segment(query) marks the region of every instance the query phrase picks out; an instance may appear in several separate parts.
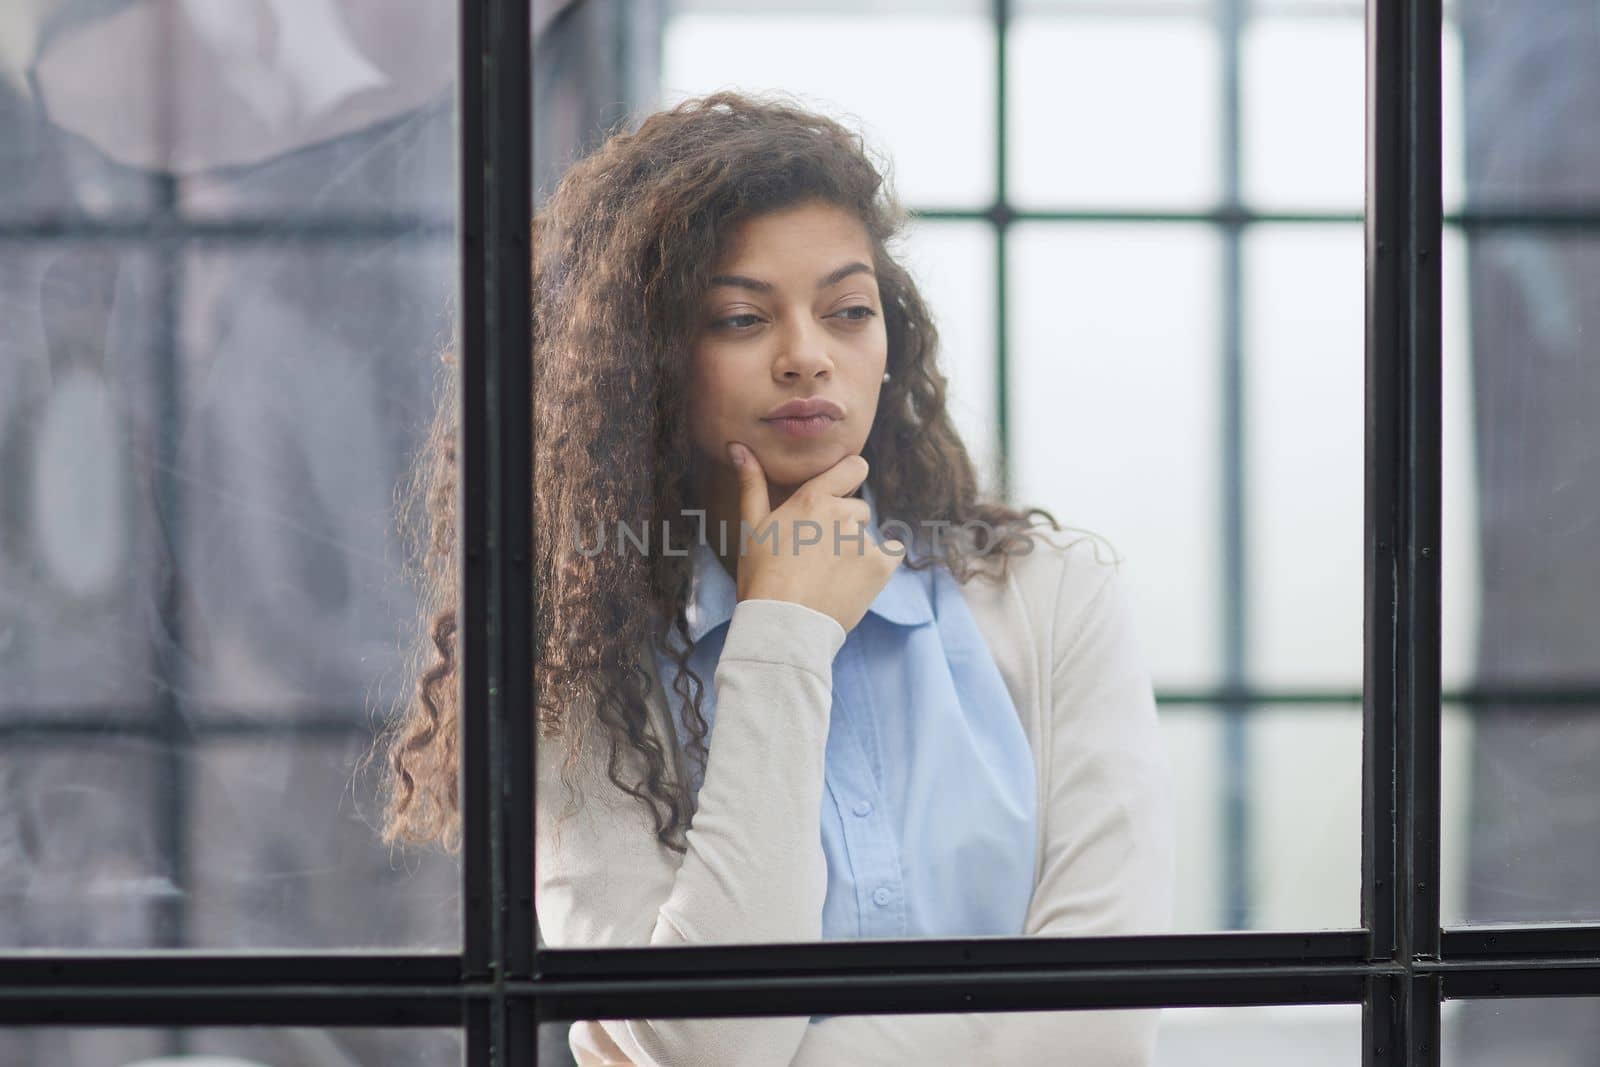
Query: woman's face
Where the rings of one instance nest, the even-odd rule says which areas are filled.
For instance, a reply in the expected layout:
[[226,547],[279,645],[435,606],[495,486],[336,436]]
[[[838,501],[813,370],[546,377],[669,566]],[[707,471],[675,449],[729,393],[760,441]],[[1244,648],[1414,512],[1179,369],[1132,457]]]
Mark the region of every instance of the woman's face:
[[[733,234],[702,299],[694,342],[689,418],[696,459],[721,481],[737,481],[726,451],[728,441],[740,441],[756,454],[771,485],[784,494],[846,457],[861,452],[871,430],[887,360],[887,336],[868,234],[853,212],[815,200],[749,219]],[[821,398],[837,404],[841,416],[803,434],[766,418],[780,403],[800,398]]]

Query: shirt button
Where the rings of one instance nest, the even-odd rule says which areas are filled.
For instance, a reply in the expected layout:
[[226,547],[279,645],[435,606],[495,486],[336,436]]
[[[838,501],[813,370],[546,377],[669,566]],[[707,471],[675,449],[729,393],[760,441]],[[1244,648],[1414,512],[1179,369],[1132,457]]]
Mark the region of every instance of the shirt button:
[[872,812],[873,806],[869,801],[862,800],[855,803],[852,808],[853,815],[864,817]]
[[892,893],[887,887],[880,887],[873,892],[873,899],[876,904],[880,906],[887,906],[892,899]]

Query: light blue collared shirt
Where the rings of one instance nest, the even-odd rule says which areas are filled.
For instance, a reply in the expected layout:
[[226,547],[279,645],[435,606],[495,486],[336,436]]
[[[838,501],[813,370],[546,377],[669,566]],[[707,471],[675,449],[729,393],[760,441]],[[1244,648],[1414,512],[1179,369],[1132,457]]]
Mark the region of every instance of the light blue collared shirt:
[[[833,699],[825,756],[825,785],[819,823],[828,876],[822,926],[824,939],[1020,936],[1033,888],[1037,809],[1033,758],[1014,703],[952,575],[943,565],[916,572],[901,564],[845,640],[833,663]],[[714,673],[737,599],[735,584],[708,543],[692,546],[693,580],[685,617],[694,644],[689,663],[704,683],[702,709],[715,743]],[[688,742],[681,699],[673,689],[674,665],[659,648],[654,652],[681,746]],[[689,759],[692,792],[698,796],[700,769]],[[862,487],[877,531],[879,519],[870,489]]]

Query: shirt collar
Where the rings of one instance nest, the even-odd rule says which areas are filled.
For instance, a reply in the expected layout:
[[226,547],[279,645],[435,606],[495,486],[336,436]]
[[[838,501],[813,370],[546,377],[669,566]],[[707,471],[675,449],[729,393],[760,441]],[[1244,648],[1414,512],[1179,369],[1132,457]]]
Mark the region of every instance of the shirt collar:
[[[690,597],[685,609],[690,639],[696,643],[707,633],[730,620],[737,601],[736,583],[723,567],[709,544],[696,541],[691,554],[693,572]],[[893,624],[916,625],[935,618],[921,572],[911,570],[901,562],[867,610]],[[879,517],[871,488],[863,484],[860,496],[868,502],[871,513],[870,529],[879,532]],[[849,551],[851,546],[847,542],[843,550]]]

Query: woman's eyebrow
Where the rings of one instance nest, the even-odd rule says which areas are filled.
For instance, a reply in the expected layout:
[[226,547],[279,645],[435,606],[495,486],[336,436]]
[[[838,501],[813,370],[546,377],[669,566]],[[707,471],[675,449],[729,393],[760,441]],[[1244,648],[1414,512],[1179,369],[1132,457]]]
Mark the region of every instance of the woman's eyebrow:
[[[732,274],[714,275],[710,280],[711,287],[728,286],[744,288],[764,293],[770,293],[774,287],[771,283],[742,275]],[[820,279],[816,285],[819,290],[827,288],[854,274],[863,272],[875,277],[875,273],[869,265],[860,261],[854,261],[834,270]]]

